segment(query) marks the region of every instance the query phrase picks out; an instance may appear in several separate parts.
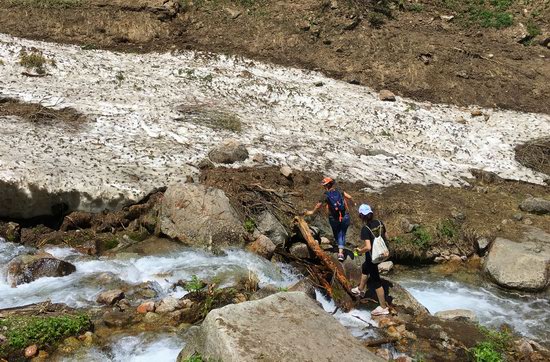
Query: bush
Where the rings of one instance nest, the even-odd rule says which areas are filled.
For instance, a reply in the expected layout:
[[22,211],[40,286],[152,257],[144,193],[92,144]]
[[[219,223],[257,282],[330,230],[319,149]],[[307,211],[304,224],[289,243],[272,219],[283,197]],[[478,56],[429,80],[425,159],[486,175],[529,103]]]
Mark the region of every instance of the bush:
[[432,240],[432,237],[428,230],[422,226],[418,226],[416,227],[415,227],[412,233],[414,237],[413,242],[415,244],[421,248],[423,248],[427,247]]
[[501,355],[496,349],[494,345],[490,342],[481,342],[483,343],[478,343],[475,347],[471,349],[471,353],[474,361],[479,362],[502,362],[503,360]]
[[191,279],[191,281],[185,282],[184,287],[187,291],[194,292],[198,291],[202,289],[206,286],[206,283],[205,283],[198,278],[197,275],[193,275]]
[[24,67],[28,69],[33,69],[39,74],[45,74],[45,67],[47,60],[40,51],[35,51],[28,53],[25,51],[21,51],[19,60],[19,64]]
[[444,237],[450,239],[454,238],[458,233],[457,227],[454,221],[449,219],[446,219],[439,223],[438,228],[437,226],[438,233],[440,237]]

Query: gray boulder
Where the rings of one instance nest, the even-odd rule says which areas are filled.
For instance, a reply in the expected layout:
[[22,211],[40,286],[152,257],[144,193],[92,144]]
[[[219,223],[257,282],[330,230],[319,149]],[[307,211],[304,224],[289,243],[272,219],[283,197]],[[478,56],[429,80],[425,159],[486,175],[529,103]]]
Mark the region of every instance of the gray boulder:
[[270,211],[265,211],[257,217],[257,228],[259,232],[265,235],[270,239],[277,245],[284,244],[289,236],[287,231],[283,225],[279,221]]
[[76,271],[76,267],[71,263],[61,260],[55,258],[49,254],[43,253],[43,254],[19,256],[11,261],[8,265],[7,280],[13,286],[28,283],[43,277],[60,277],[68,275]]
[[123,291],[119,289],[113,289],[115,290],[111,290],[100,293],[96,301],[101,304],[110,305],[112,305],[121,300],[125,297],[125,295]]
[[523,211],[539,215],[550,214],[550,201],[545,199],[531,197],[524,200],[520,205],[520,209]]
[[477,321],[477,317],[473,311],[465,309],[456,309],[454,310],[448,310],[436,312],[434,315],[439,318],[446,320],[458,320],[462,319],[469,320],[474,322]]
[[197,184],[177,184],[168,188],[162,201],[160,215],[160,229],[162,233],[187,245],[198,246],[217,247],[227,245],[241,245],[244,232],[243,226],[229,200],[222,190],[207,187]]
[[303,243],[295,243],[290,247],[289,251],[291,255],[297,258],[302,259],[314,258],[315,256],[309,249],[308,245]]
[[302,292],[276,293],[260,300],[231,305],[211,311],[205,319],[200,329],[195,329],[186,347],[179,355],[177,361],[181,362],[194,353],[199,353],[205,359],[220,360],[225,362],[270,361],[384,361],[371,352],[332,316],[325,312],[317,303]]
[[246,160],[250,156],[245,146],[235,140],[231,139],[225,141],[221,144],[212,149],[209,153],[208,156],[212,162],[216,163],[231,164],[237,162]]
[[525,241],[520,243],[502,238],[497,238],[494,242],[488,254],[484,267],[489,276],[498,284],[506,288],[530,291],[537,291],[545,289],[548,285],[549,281],[550,251],[550,245],[532,241]]

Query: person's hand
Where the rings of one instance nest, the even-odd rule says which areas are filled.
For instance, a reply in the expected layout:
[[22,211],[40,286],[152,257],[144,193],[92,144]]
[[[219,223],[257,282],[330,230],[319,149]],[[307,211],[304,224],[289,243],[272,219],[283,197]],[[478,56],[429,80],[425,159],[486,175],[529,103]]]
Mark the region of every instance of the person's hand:
[[313,214],[312,212],[308,210],[304,210],[303,213],[304,216],[309,216]]

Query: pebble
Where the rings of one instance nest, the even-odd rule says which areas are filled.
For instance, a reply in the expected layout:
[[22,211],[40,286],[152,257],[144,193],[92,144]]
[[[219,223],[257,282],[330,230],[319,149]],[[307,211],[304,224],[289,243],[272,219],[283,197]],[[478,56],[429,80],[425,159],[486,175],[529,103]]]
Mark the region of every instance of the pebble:
[[137,312],[140,314],[145,314],[149,312],[154,312],[155,310],[155,304],[153,301],[149,301],[141,304],[137,307]]
[[35,344],[25,347],[24,354],[26,358],[31,358],[35,356],[38,352],[38,346]]

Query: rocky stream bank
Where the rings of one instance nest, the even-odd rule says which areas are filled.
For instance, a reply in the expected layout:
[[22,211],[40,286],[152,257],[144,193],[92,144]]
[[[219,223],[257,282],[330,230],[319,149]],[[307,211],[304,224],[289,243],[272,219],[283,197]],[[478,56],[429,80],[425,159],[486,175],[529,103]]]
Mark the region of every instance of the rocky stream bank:
[[[442,206],[431,213],[420,187],[404,186],[381,195],[363,193],[359,184],[341,183],[358,200],[371,202],[391,230],[392,263],[381,265],[388,277],[384,283],[392,303],[392,316],[371,318],[369,311],[375,306],[369,298],[354,301],[352,310],[341,309],[323,294],[305,266],[319,263],[298,236],[291,220],[318,197],[317,174],[277,168],[235,169],[205,169],[197,182],[180,183],[151,194],[138,203],[118,210],[99,214],[75,211],[54,222],[49,217],[45,225],[36,225],[36,219],[4,221],[0,225],[0,256],[2,263],[0,289],[0,351],[7,360],[69,360],[80,357],[89,360],[124,360],[151,353],[166,353],[182,361],[193,355],[228,360],[287,360],[295,355],[311,356],[312,349],[324,356],[362,355],[365,360],[467,360],[489,344],[508,360],[544,361],[548,356],[549,337],[544,328],[548,307],[548,219],[538,186],[480,179],[468,190],[456,188],[454,204],[437,202],[446,197],[445,188],[429,187],[430,202]],[[524,198],[502,218],[474,234],[471,230],[488,219],[478,220],[472,194],[494,202],[494,207]],[[309,220],[322,247],[331,254],[330,234],[323,218]],[[361,260],[349,254],[342,267],[349,280],[357,281]],[[450,298],[475,298],[475,293],[489,305],[464,305],[446,302]],[[448,296],[436,291],[439,281],[461,285],[454,296],[446,285]],[[515,318],[517,314],[536,315],[544,327],[533,326],[529,319]],[[432,265],[431,270],[409,271],[405,265]],[[412,200],[411,194],[416,195],[414,207],[403,207],[395,200]],[[496,301],[503,298],[513,304],[528,306],[501,310],[507,305]],[[350,245],[356,243],[357,223],[350,230]],[[433,289],[417,284],[434,279]],[[492,219],[500,218],[502,210],[492,213]],[[497,285],[517,292],[500,292]],[[478,327],[478,322],[500,331]],[[521,293],[524,299],[514,299],[513,293]],[[502,197],[503,188],[513,192]],[[270,325],[269,334],[262,323]],[[525,197],[527,189],[533,198]]]

